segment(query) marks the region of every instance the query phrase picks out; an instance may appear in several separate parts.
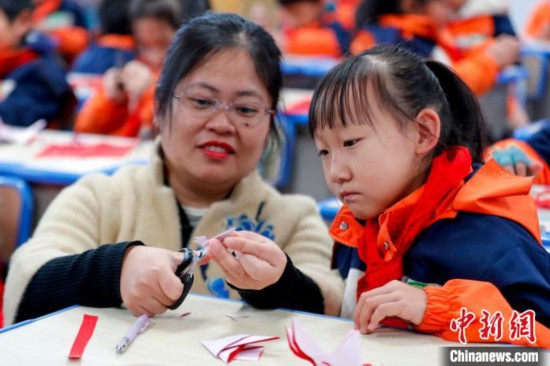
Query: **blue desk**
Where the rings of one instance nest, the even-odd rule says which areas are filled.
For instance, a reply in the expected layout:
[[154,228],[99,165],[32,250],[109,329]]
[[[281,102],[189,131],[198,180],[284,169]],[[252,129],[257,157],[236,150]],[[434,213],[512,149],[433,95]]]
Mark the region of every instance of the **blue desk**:
[[[123,156],[101,157],[90,156],[86,157],[37,157],[42,150],[49,145],[54,144],[62,145],[71,143],[74,137],[73,132],[45,130],[38,133],[37,137],[29,144],[25,145],[11,144],[0,144],[0,175],[15,176],[32,183],[66,186],[74,182],[85,175],[94,172],[102,172],[110,174],[124,164],[142,162],[147,160],[152,142],[146,142],[140,143]],[[85,144],[92,144],[102,142],[122,146],[136,145],[137,140],[132,139],[98,135],[78,134],[78,142]]]

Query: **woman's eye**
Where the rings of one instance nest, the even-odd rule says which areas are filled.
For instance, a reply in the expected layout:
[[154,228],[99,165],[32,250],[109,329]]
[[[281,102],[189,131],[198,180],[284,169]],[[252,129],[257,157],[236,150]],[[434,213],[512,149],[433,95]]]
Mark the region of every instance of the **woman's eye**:
[[344,141],[343,146],[346,147],[350,147],[356,144],[359,140],[357,139],[351,139],[353,140],[348,140]]
[[320,157],[324,157],[324,156],[328,155],[328,150],[320,150],[319,149],[318,154]]
[[253,105],[246,105],[240,104],[235,106],[235,110],[240,114],[244,116],[254,116],[259,113],[259,108]]
[[206,108],[210,107],[214,105],[214,103],[212,100],[203,98],[190,98],[190,100],[194,106],[201,108]]

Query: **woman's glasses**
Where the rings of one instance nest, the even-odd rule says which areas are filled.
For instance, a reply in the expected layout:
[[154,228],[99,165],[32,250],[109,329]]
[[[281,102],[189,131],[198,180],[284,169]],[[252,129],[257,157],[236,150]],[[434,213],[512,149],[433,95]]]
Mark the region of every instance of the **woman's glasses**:
[[193,117],[201,119],[208,119],[220,112],[223,108],[230,120],[249,128],[252,128],[258,125],[263,121],[266,114],[275,115],[275,111],[264,104],[260,102],[247,101],[228,103],[218,99],[204,96],[199,94],[187,93],[173,95],[189,113]]

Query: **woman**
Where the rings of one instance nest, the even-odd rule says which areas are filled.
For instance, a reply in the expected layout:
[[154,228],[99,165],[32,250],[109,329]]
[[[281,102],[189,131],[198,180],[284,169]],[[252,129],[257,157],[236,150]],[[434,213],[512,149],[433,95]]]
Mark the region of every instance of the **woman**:
[[[341,280],[329,270],[331,244],[312,200],[298,196],[282,196],[262,181],[256,170],[261,157],[277,139],[274,117],[281,87],[280,54],[271,37],[259,27],[235,15],[225,14],[209,14],[190,21],[177,32],[168,52],[156,93],[156,123],[160,129],[160,137],[149,165],[125,167],[112,176],[91,175],[63,191],[49,207],[30,241],[21,247],[13,256],[7,281],[4,308],[6,324],[42,315],[73,304],[101,307],[124,305],[135,314],[159,315],[177,301],[184,287],[174,272],[184,257],[177,250],[187,245],[191,238],[199,235],[212,236],[230,226],[253,231],[244,233],[260,243],[263,235],[275,241],[286,253],[279,263],[294,264],[305,279],[305,289],[295,288],[324,304],[313,308],[305,305],[300,309],[336,314],[340,306]],[[211,263],[198,269],[193,290],[223,296],[230,296],[216,265]],[[257,288],[264,288],[277,281],[277,277],[263,277],[257,277]]]

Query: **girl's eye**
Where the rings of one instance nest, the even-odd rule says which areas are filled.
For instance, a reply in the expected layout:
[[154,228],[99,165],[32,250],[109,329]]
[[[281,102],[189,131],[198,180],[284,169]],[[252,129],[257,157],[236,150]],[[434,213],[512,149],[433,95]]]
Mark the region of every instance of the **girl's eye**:
[[356,144],[359,140],[357,139],[351,139],[353,140],[348,140],[344,141],[343,146],[346,147],[350,147]]
[[328,150],[319,150],[318,154],[320,157],[324,157],[324,156],[328,155]]

